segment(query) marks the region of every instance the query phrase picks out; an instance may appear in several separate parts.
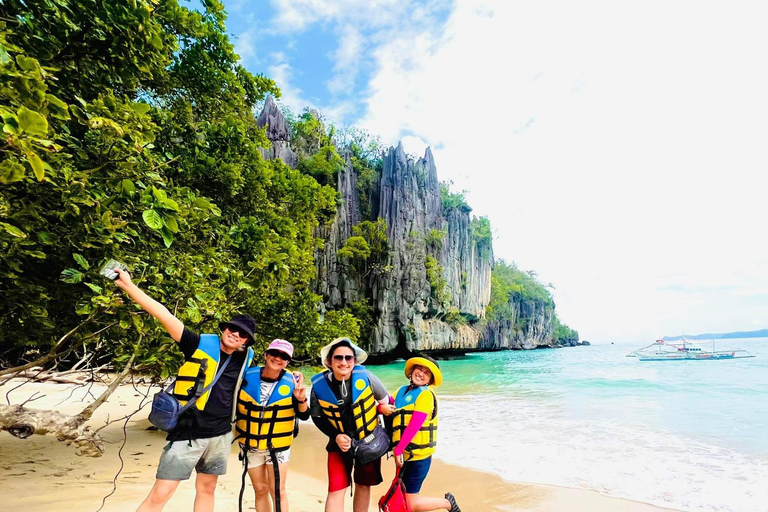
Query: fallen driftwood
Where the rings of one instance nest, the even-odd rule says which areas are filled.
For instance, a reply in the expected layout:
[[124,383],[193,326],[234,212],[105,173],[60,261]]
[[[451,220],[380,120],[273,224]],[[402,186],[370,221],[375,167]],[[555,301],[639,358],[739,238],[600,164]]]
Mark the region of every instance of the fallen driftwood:
[[89,427],[84,425],[85,421],[78,416],[65,415],[56,411],[46,410],[27,409],[20,405],[0,405],[0,428],[19,438],[24,439],[34,434],[43,435],[52,434],[56,436],[58,440],[64,442],[68,445],[75,444],[77,455],[95,457],[100,457],[104,451],[103,441],[99,435],[91,431]]
[[51,410],[28,409],[22,405],[0,405],[0,430],[5,430],[16,437],[24,439],[34,434],[43,435],[54,434],[59,441],[64,442],[68,445],[75,444],[77,455],[95,457],[99,457],[104,453],[103,439],[94,431],[84,424],[91,418],[93,413],[114,391],[129,373],[136,354],[134,354],[120,375],[115,378],[104,393],[77,415],[67,415]]

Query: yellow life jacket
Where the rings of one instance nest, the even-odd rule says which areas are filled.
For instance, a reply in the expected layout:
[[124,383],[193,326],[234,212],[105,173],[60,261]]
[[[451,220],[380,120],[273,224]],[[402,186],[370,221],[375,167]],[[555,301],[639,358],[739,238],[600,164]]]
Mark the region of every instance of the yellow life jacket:
[[[433,391],[426,386],[422,386],[408,390],[408,385],[402,387],[395,393],[395,404],[397,411],[393,419],[393,445],[397,444],[411,419],[413,412],[418,410],[428,415],[422,426],[403,452],[405,460],[419,460],[427,458],[435,452],[436,445],[438,420],[437,411],[437,398]],[[429,400],[427,396],[422,397],[419,403],[420,409],[416,408],[418,400],[422,393],[430,393],[432,400]],[[421,410],[429,406],[426,404],[433,404],[431,410]]]
[[[215,377],[218,367],[220,352],[220,343],[218,335],[212,334],[201,334],[199,344],[192,357],[183,364],[179,370],[173,389],[173,395],[183,405],[193,398],[212,382]],[[203,411],[210,396],[210,390],[204,393],[198,398],[193,407]],[[253,358],[253,350],[248,348],[244,364],[240,372],[240,379]]]
[[296,418],[292,397],[295,386],[293,375],[286,372],[276,383],[270,395],[264,404],[261,403],[261,367],[254,367],[247,370],[244,377],[244,381],[237,398],[236,427],[237,437],[241,445],[252,449],[282,451],[289,449],[293,440]]
[[337,398],[330,386],[329,379],[329,369],[312,377],[312,384],[313,390],[323,413],[328,419],[331,425],[340,433],[345,433],[356,439],[362,439],[372,433],[378,424],[378,414],[376,401],[364,366],[356,365],[353,370],[350,381],[352,392],[352,411],[354,419],[355,431],[351,433],[345,431],[342,421],[340,404],[344,401]]

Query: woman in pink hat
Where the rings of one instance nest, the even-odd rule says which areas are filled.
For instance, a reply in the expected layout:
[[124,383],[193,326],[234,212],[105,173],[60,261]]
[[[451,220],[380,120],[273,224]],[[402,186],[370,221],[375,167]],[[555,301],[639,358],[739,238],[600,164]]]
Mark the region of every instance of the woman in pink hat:
[[273,504],[276,512],[289,512],[285,484],[291,444],[298,428],[298,419],[306,420],[310,416],[302,372],[285,371],[293,355],[293,345],[286,340],[274,339],[265,352],[265,363],[263,367],[251,367],[246,371],[241,389],[238,394],[235,421],[236,437],[240,444],[246,468],[254,487],[257,512],[270,512]]

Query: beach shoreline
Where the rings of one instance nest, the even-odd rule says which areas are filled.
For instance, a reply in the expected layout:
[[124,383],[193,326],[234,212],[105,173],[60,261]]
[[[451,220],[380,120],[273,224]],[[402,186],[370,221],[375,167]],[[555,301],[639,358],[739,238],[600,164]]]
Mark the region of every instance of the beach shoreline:
[[[5,432],[0,433],[0,484],[5,490],[3,510],[55,510],[59,512],[96,512],[107,495],[102,511],[131,511],[137,508],[153,484],[158,460],[165,442],[165,433],[149,429],[147,405],[128,420],[111,423],[100,432],[105,441],[105,454],[99,458],[77,457],[74,449],[50,436],[34,435],[27,439],[18,439]],[[507,482],[496,474],[460,467],[435,459],[422,491],[424,495],[441,496],[447,491],[453,492],[464,512],[526,511],[531,512],[592,512],[599,511],[652,512],[670,510],[630,500],[604,496],[595,491],[539,484]],[[302,422],[300,436],[294,441],[287,483],[291,512],[323,511],[327,487],[326,472],[325,436],[310,422]],[[54,408],[64,413],[77,413],[93,400],[85,388],[49,383],[29,383],[10,393],[11,403],[21,403],[37,391],[45,396],[26,405],[36,409]],[[122,385],[95,413],[89,424],[96,428],[103,426],[108,419],[122,418],[136,409],[147,392],[147,386]],[[242,466],[233,445],[227,476],[220,477],[216,497],[216,511],[236,511],[241,482]],[[191,510],[194,498],[194,474],[190,481],[182,482],[165,510]],[[370,510],[376,510],[379,497],[386,491],[394,473],[393,459],[383,459],[384,483],[372,489]],[[254,510],[253,490],[247,481],[242,510]],[[21,381],[13,381],[0,388],[3,396]],[[105,388],[97,383],[90,392],[96,396]],[[352,511],[352,499],[347,497],[344,510]],[[113,493],[113,481],[118,471],[117,486]]]

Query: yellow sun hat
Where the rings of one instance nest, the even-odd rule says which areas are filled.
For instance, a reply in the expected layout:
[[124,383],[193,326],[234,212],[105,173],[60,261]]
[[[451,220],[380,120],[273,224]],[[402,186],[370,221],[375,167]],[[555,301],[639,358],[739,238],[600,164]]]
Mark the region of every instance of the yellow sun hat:
[[442,382],[442,373],[437,362],[429,356],[425,356],[423,357],[414,357],[406,360],[404,372],[406,377],[410,380],[413,369],[416,365],[425,367],[429,369],[433,376],[433,386],[440,386]]

